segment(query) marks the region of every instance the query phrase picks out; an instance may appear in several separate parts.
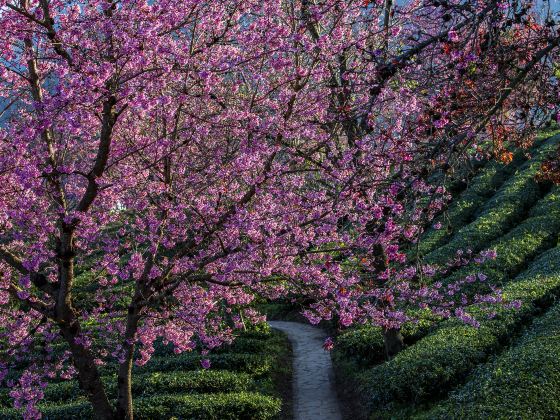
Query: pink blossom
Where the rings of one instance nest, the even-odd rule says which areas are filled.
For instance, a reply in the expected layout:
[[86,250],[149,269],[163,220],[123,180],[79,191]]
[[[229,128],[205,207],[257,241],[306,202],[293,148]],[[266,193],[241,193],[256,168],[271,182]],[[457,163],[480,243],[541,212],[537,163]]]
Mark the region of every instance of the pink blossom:
[[454,30],[450,30],[448,33],[448,37],[449,41],[454,42],[454,43],[459,42],[459,34]]
[[332,337],[327,337],[324,342],[323,345],[324,350],[327,351],[331,351],[334,347],[334,339],[333,341]]
[[445,127],[449,122],[449,120],[445,118],[441,118],[434,121],[434,123],[433,123],[436,128],[441,129]]

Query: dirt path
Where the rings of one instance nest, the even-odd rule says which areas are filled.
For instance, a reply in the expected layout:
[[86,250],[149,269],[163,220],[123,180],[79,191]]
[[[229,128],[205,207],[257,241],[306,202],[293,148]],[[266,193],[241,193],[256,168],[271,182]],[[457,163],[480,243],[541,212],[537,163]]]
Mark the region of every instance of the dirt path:
[[341,414],[333,381],[333,373],[330,354],[322,348],[323,343],[326,335],[323,331],[310,325],[295,322],[271,321],[270,326],[286,333],[293,346],[294,379],[293,384],[294,405],[293,410],[295,420],[342,420]]

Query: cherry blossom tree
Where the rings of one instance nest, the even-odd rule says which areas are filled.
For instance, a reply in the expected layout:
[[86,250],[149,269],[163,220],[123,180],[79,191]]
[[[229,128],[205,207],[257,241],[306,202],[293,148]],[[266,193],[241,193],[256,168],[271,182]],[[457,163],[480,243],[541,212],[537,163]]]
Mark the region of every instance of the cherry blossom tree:
[[[449,198],[441,183],[459,163],[478,154],[493,153],[507,161],[508,142],[524,143],[558,106],[553,66],[560,38],[551,14],[542,19],[524,2],[434,0],[398,5],[389,0],[383,2],[326,0],[122,1],[6,0],[0,1],[0,93],[3,105],[0,138],[0,299],[2,319],[3,376],[24,362],[26,367],[11,395],[30,419],[40,416],[34,405],[41,397],[41,384],[54,376],[76,376],[99,419],[132,418],[131,371],[134,363],[148,363],[156,339],[172,343],[178,353],[200,346],[210,349],[232,338],[235,330],[262,318],[249,306],[256,295],[272,299],[295,294],[306,296],[312,302],[306,314],[312,322],[337,316],[344,327],[360,319],[382,326],[391,345],[399,346],[399,326],[408,318],[396,302],[422,305],[441,315],[468,318],[447,292],[411,279],[428,276],[443,268],[407,265],[401,247],[419,236],[423,227]],[[112,360],[117,362],[117,403],[113,405],[101,381],[98,366]],[[62,355],[51,350],[59,341],[67,344]],[[39,346],[48,356],[34,357]]]

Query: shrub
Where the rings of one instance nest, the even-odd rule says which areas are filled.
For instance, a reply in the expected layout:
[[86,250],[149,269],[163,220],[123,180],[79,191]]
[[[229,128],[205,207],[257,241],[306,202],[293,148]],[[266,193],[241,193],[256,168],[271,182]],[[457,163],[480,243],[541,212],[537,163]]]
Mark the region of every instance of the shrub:
[[528,215],[530,218],[539,217],[551,217],[552,213],[557,214],[560,208],[560,187],[556,186],[551,191],[544,200],[539,201],[530,211]]
[[[426,255],[443,245],[461,228],[471,221],[479,210],[485,203],[526,160],[524,151],[518,151],[515,155],[514,160],[508,166],[495,161],[488,162],[470,182],[466,190],[453,200],[448,208],[434,220],[433,224],[440,222],[444,226],[440,229],[429,228],[424,234],[416,247],[412,248],[410,254],[413,258],[417,251],[420,255]],[[556,139],[548,139],[559,131],[555,129],[542,132],[529,151],[538,153],[540,147],[548,141],[554,143]]]
[[497,256],[495,260],[488,261],[482,265],[472,265],[461,268],[445,279],[446,283],[454,281],[473,273],[482,272],[489,276],[491,282],[495,284],[506,281],[510,275],[514,275],[524,268],[529,260],[545,250],[556,244],[558,233],[560,229],[560,188],[555,188],[552,192],[538,202],[530,212],[536,216],[527,219],[503,236],[488,245],[488,248],[496,250]]
[[[488,276],[490,284],[504,284],[521,271],[529,260],[555,244],[560,228],[560,188],[556,188],[538,203],[531,212],[537,216],[528,219],[499,239],[490,244],[490,248],[496,249],[498,254],[496,259],[487,262],[481,266],[477,265],[468,266],[458,270],[443,281],[448,283],[482,271]],[[354,329],[342,334],[338,338],[334,353],[334,360],[341,368],[344,363],[346,371],[355,368],[371,366],[384,361],[384,347],[380,328],[368,326]],[[403,335],[408,342],[418,339],[428,331],[432,321],[428,316],[422,316],[420,325],[408,325],[403,328]],[[479,283],[475,283],[466,291],[473,293],[482,291]]]
[[[332,357],[334,362],[341,367],[344,363],[346,369],[352,368],[359,369],[382,363],[386,358],[383,337],[381,328],[368,325],[364,325],[351,328],[338,336],[336,342]],[[411,343],[424,336],[434,323],[434,316],[427,311],[415,311],[414,316],[418,318],[418,323],[408,323],[404,325],[401,330],[405,343]]]
[[[77,402],[75,403],[70,403],[57,405],[51,404],[41,404],[37,407],[41,413],[43,420],[89,419],[93,418],[91,407],[89,403],[85,402]],[[4,420],[21,420],[23,415],[23,410],[20,410],[12,408],[0,408],[0,417]]]
[[381,328],[370,326],[362,326],[351,329],[337,337],[335,349],[332,354],[336,364],[340,364],[346,361],[350,361],[359,366],[367,366],[382,362],[385,358],[384,351],[384,343]]
[[[275,417],[271,413],[277,413],[278,399],[262,395],[265,393],[277,395],[277,391],[271,377],[283,368],[272,363],[286,350],[286,339],[284,335],[265,326],[258,326],[245,333],[230,346],[215,349],[219,352],[203,356],[195,351],[178,355],[173,354],[171,346],[164,346],[161,342],[156,345],[156,352],[162,356],[154,356],[146,366],[134,366],[133,384],[132,389],[138,418],[164,418],[168,415],[184,418],[253,418],[257,419]],[[91,410],[76,381],[50,383],[45,390],[45,402],[40,407],[46,418],[91,418]],[[0,393],[0,405],[7,407],[0,411],[0,418],[21,418],[21,414],[16,410],[8,408],[12,404],[8,389],[2,389]],[[101,368],[107,392],[112,397],[116,397],[116,381],[113,366],[109,365]],[[209,358],[213,368],[209,370],[202,370],[200,363],[201,358]],[[177,406],[168,407],[173,401],[177,401]],[[258,389],[260,394],[248,393]],[[233,353],[233,351],[242,351],[245,353]]]
[[474,371],[466,385],[451,394],[449,399],[422,417],[432,419],[448,419],[452,418],[473,419],[489,418],[496,419],[527,418],[556,418],[560,412],[560,371],[558,364],[560,357],[560,305],[557,305],[542,317],[536,320],[532,326],[515,345],[489,363],[483,365]]
[[[281,403],[279,399],[254,393],[242,392],[238,393],[185,395],[161,395],[136,399],[134,403],[135,411],[135,418],[142,419],[164,419],[177,418],[193,420],[223,420],[232,419],[263,420],[275,418],[279,415],[281,408]],[[44,404],[38,407],[42,413],[44,419],[62,420],[71,419],[93,419],[91,408],[88,403],[72,403],[60,405]],[[21,419],[21,411],[14,409],[0,409],[0,417],[7,420],[16,419]]]
[[[210,393],[247,391],[255,388],[255,382],[249,374],[237,372],[210,370],[198,370],[200,371],[174,372],[157,372],[137,375],[133,377],[132,391],[135,397],[158,394],[189,393]],[[76,381],[68,381],[48,385],[44,392],[46,401],[52,402],[69,401],[85,398]],[[106,376],[102,378],[108,394],[116,397],[116,376]],[[0,395],[1,400],[4,406],[10,406],[12,402],[5,388]]]
[[[231,353],[265,353],[271,344],[273,345],[274,338],[272,335],[266,339],[258,338],[248,338],[243,336],[235,338],[235,339],[231,345],[225,344],[212,350],[212,354]],[[174,355],[174,346],[171,344],[165,345],[159,341],[154,344],[154,357]]]
[[193,370],[200,369],[200,359],[205,358],[210,359],[211,365],[214,369],[232,370],[243,372],[258,376],[263,375],[269,372],[274,361],[273,355],[267,354],[253,354],[237,353],[211,354],[203,357],[197,353],[186,353],[170,357],[154,357],[145,366],[135,366],[133,370],[136,373],[161,371],[188,370]]
[[454,256],[458,250],[467,248],[478,251],[484,248],[494,239],[502,235],[521,219],[526,211],[540,198],[540,188],[534,178],[540,167],[540,163],[556,146],[560,140],[560,136],[551,139],[539,148],[535,158],[524,165],[519,172],[505,183],[495,195],[486,202],[476,220],[460,229],[447,244],[425,256],[425,262],[433,264],[444,264]]
[[[278,350],[278,344],[282,341],[282,336],[275,330],[265,334],[261,332],[255,333],[248,333],[236,338],[231,345],[225,344],[212,350],[212,352],[209,358],[215,357],[219,359],[218,355],[235,353],[252,354],[273,353]],[[176,357],[173,344],[165,345],[160,341],[155,341],[154,346],[155,350],[151,361],[147,364],[153,364],[152,360],[159,361],[164,357]],[[196,366],[194,362],[206,357],[202,357],[198,351],[192,351],[194,352],[184,353],[180,356],[185,363],[189,366],[200,367],[200,365]],[[59,354],[68,349],[66,343],[58,343],[53,346],[55,354]],[[176,362],[169,362],[173,364]],[[193,368],[189,367],[188,370]]]
[[[523,304],[519,310],[509,309],[503,306],[496,307],[497,315],[492,319],[481,319],[481,327],[476,329],[462,324],[455,320],[444,321],[435,331],[401,352],[391,361],[372,369],[357,377],[361,393],[366,400],[369,412],[397,410],[401,405],[426,401],[439,397],[450,387],[458,383],[478,364],[484,361],[498,348],[508,341],[513,333],[518,330],[525,320],[539,310],[539,306],[549,304],[552,297],[560,293],[560,247],[547,252],[532,264],[530,268],[504,287],[504,294],[507,300],[522,300]],[[471,310],[476,314],[476,307]]]
[[160,396],[141,399],[137,402],[138,418],[143,419],[168,418],[174,417],[186,419],[215,420],[239,419],[258,420],[270,419],[278,416],[281,409],[281,403],[279,399],[254,393],[235,393],[231,394],[216,394],[192,396]]
[[[283,351],[283,335],[276,331],[271,331],[267,333],[259,332],[246,334],[252,337],[267,337],[263,339],[242,337],[235,340],[232,346],[214,349],[212,353],[203,357],[198,351],[186,352],[178,355],[173,353],[173,347],[164,345],[159,342],[155,343],[155,354],[146,365],[133,367],[135,373],[175,370],[182,371],[201,369],[200,360],[206,358],[210,359],[213,368],[227,370],[238,370],[258,376],[269,372],[273,358]],[[110,364],[100,367],[101,374],[106,376],[112,374],[115,370],[114,364]],[[6,379],[17,380],[22,373],[22,369],[12,369]],[[60,343],[55,351],[59,353],[67,348],[65,343]],[[2,391],[0,387],[0,405],[2,400]],[[56,379],[49,382],[53,383],[61,382]],[[240,344],[235,344],[238,339]]]
[[[440,229],[429,228],[423,236],[418,244],[418,251],[420,255],[425,255],[433,251],[444,244],[452,235],[452,233],[466,224],[470,221],[475,213],[505,180],[505,176],[506,172],[502,164],[495,162],[489,162],[481,171],[478,175],[474,177],[469,186],[458,198],[451,203],[448,209],[434,220],[434,224],[440,222],[444,226]],[[412,253],[416,252],[416,248],[414,248]]]

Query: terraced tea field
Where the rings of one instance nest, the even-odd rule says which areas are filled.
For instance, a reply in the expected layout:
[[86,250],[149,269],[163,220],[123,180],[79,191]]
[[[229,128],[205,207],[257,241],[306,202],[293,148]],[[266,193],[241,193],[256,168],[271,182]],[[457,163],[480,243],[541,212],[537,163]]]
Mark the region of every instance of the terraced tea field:
[[[155,354],[148,364],[134,367],[133,393],[136,419],[167,419],[171,418],[190,419],[251,419],[260,420],[278,418],[281,412],[289,413],[291,409],[285,405],[282,411],[282,399],[289,401],[289,382],[291,374],[290,347],[284,335],[271,329],[265,324],[255,331],[245,333],[232,344],[205,356],[197,352],[192,352],[175,355],[170,347],[162,345],[157,346]],[[92,419],[91,406],[80,389],[76,380],[49,383],[44,390],[45,399],[38,407],[45,419]],[[13,408],[8,388],[0,389],[0,419],[22,419],[21,412]],[[113,367],[108,366],[102,370],[109,394],[116,397],[116,378],[108,374],[115,371]],[[206,370],[201,367],[201,359],[210,359],[211,368]]]
[[[439,321],[426,317],[417,324],[404,326],[403,331],[406,348],[389,362],[385,360],[383,342],[380,329],[371,327],[352,328],[341,335],[333,355],[338,381],[354,418],[420,418],[424,419],[487,418],[555,418],[560,414],[560,343],[558,339],[560,303],[555,303],[560,295],[560,188],[538,183],[535,179],[541,160],[560,143],[560,135],[541,140],[532,152],[532,159],[526,160],[520,155],[509,166],[490,162],[472,179],[466,188],[437,220],[444,226],[439,230],[429,229],[418,245],[408,253],[411,257],[417,254],[427,263],[442,263],[450,259],[459,250],[496,249],[497,258],[480,266],[468,265],[446,275],[442,282],[450,282],[481,271],[488,275],[488,280],[502,289],[506,301],[521,300],[521,308],[496,307],[494,318],[480,316],[480,328],[469,327],[456,320]],[[467,291],[471,293],[480,292],[481,285]],[[473,306],[468,309],[476,316],[478,308]]]

